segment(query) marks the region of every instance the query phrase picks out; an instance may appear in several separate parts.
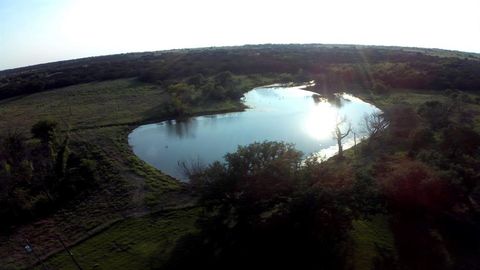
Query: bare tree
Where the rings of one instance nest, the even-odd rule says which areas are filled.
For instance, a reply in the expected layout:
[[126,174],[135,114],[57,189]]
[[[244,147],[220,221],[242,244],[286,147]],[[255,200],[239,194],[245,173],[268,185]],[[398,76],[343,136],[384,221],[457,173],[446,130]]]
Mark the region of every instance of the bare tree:
[[342,126],[347,123],[347,121],[345,117],[338,119],[337,121],[334,133],[335,139],[337,140],[338,148],[338,157],[341,158],[343,157],[343,149],[342,140],[349,135],[352,130],[351,123],[348,123],[348,126],[346,131],[342,131]]
[[205,164],[201,161],[200,157],[196,156],[198,157],[196,159],[184,160],[177,161],[178,167],[179,167],[181,171],[187,179],[191,180],[196,177],[200,175],[206,168]]
[[374,138],[376,137],[385,130],[388,126],[388,122],[385,118],[383,113],[381,112],[373,112],[375,113],[365,115],[364,118],[364,124],[365,130],[370,138]]

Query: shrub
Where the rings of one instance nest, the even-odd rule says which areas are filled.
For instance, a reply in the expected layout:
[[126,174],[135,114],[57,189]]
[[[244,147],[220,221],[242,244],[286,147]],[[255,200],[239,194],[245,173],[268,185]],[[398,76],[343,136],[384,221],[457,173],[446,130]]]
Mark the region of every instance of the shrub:
[[51,142],[55,136],[55,133],[58,125],[56,122],[49,120],[42,120],[33,125],[31,129],[31,134],[32,132],[33,137],[38,139],[45,143],[47,142]]
[[380,182],[388,203],[393,210],[409,215],[422,215],[426,213],[433,214],[447,210],[452,204],[453,196],[450,191],[449,184],[444,180],[438,177],[431,168],[418,161],[402,160],[396,160],[394,166],[389,166],[385,174],[381,174],[382,178],[377,178]]

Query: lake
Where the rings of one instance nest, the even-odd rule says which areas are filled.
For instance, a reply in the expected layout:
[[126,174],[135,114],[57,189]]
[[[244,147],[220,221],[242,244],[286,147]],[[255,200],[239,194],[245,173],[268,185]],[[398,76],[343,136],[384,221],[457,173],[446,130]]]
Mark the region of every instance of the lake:
[[[128,139],[130,145],[137,156],[151,165],[169,175],[182,180],[186,180],[178,164],[179,161],[199,161],[205,165],[217,160],[222,160],[225,154],[236,150],[238,145],[247,145],[254,142],[271,141],[282,141],[294,144],[296,148],[306,155],[313,154],[327,158],[333,156],[337,150],[336,141],[333,136],[333,132],[338,119],[345,117],[352,127],[356,134],[357,142],[366,136],[363,126],[365,115],[380,111],[376,107],[351,95],[343,93],[335,94],[328,98],[323,98],[313,92],[304,90],[299,86],[294,87],[274,86],[256,88],[246,93],[242,101],[249,108],[242,112],[229,113],[207,116],[194,117],[180,121],[171,120],[153,124],[142,125],[131,132]],[[343,140],[344,150],[354,145],[353,132]],[[343,129],[348,129],[346,124]]]

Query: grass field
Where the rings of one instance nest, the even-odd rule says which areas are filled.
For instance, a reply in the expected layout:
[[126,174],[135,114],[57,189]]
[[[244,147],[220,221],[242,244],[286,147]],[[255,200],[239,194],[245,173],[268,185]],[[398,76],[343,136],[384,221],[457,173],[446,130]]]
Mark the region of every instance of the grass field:
[[362,270],[374,269],[375,259],[381,254],[379,253],[395,256],[394,238],[389,226],[388,217],[383,215],[378,215],[369,220],[355,220],[353,224],[353,229],[351,235],[353,239],[354,246],[353,257],[353,269]]
[[[123,269],[128,270],[147,269],[152,264],[158,265],[168,259],[169,254],[175,245],[175,241],[180,237],[188,233],[195,231],[194,222],[198,213],[198,209],[194,208],[182,210],[168,211],[161,213],[152,214],[138,218],[129,218],[115,224],[106,230],[83,242],[75,246],[71,250],[75,258],[83,269]],[[45,263],[50,270],[61,269],[69,270],[67,269],[77,270],[76,266],[66,252],[60,252],[53,256]],[[150,261],[153,256],[155,261]],[[36,269],[42,269],[40,265]]]
[[12,127],[12,121],[22,131],[30,127],[40,119],[51,119],[59,122],[63,129],[69,128],[80,129],[90,127],[138,122],[148,117],[147,113],[156,107],[161,106],[164,102],[166,95],[158,86],[139,83],[132,79],[118,80],[84,84],[34,94],[22,97],[1,101],[0,112],[0,128],[4,130]]

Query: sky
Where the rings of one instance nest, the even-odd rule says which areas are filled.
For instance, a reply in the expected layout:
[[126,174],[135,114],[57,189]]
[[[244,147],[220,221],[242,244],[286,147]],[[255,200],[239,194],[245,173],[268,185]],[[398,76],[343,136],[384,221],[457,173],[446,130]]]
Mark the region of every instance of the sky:
[[167,49],[273,43],[317,43],[403,46],[447,49],[480,53],[480,0],[320,0],[136,0],[0,0],[0,70],[47,62],[93,56],[132,52],[163,50]]

